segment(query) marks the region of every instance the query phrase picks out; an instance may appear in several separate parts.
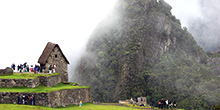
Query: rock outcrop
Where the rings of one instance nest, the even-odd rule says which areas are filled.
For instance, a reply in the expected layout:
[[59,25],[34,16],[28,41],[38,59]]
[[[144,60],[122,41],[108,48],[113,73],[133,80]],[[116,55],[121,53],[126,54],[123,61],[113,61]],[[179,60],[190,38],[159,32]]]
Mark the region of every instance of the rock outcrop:
[[8,67],[4,69],[0,69],[0,75],[8,74],[12,74],[13,73],[13,69],[9,67]]

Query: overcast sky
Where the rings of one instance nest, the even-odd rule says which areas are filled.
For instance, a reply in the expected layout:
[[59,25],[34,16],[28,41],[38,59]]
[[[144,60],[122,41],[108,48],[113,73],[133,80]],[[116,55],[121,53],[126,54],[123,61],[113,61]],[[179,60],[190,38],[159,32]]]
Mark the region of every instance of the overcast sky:
[[71,60],[78,58],[80,52],[85,46],[87,40],[90,34],[99,21],[106,15],[113,6],[116,0],[0,0],[0,38],[1,36],[0,45],[0,68],[4,68],[11,65],[13,63],[18,64],[26,62],[29,64],[36,64],[38,59],[46,45],[48,41],[58,43],[66,56]]
[[[0,68],[4,68],[11,65],[13,62],[17,65],[21,63],[27,62],[29,64],[36,64],[38,59],[40,56],[48,41],[49,42],[58,43],[66,56],[70,61],[71,65],[75,65],[75,64],[79,59],[81,53],[85,46],[90,34],[98,23],[106,16],[115,4],[117,0],[0,0],[0,38],[1,36],[0,45]],[[186,27],[187,23],[184,19],[190,16],[200,16],[199,12],[197,8],[197,0],[166,0],[173,8],[172,12],[177,16]]]

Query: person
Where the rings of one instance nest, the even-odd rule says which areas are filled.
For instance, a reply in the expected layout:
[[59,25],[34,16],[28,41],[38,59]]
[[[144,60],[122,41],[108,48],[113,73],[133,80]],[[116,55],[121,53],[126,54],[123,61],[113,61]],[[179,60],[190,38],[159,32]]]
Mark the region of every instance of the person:
[[24,65],[20,64],[20,71],[22,74],[23,70],[23,66]]
[[31,65],[30,72],[33,72],[33,65]]
[[22,102],[24,103],[21,103],[27,105],[28,95],[27,97],[24,93],[22,97]]
[[172,108],[172,103],[173,102],[169,101],[169,108]]
[[26,61],[23,65],[25,69],[26,68],[27,62]]
[[159,110],[161,107],[161,100],[159,100],[158,104]]
[[18,65],[17,67],[17,71],[18,73],[20,69],[20,65]]
[[154,109],[154,101],[153,97],[151,101],[152,103],[151,108]]
[[38,67],[39,66],[35,65],[34,70],[37,75],[38,73]]
[[34,105],[35,99],[34,100],[34,95],[33,95],[29,98],[30,104],[30,105]]
[[53,73],[55,73],[55,71],[56,65],[54,63],[53,68]]
[[12,69],[15,70],[15,65],[14,62],[11,66]]
[[13,68],[13,63],[11,66],[12,70]]
[[173,101],[173,108],[176,108],[177,104],[176,106],[176,101]]
[[161,102],[161,109],[163,109],[164,103],[164,99],[162,97]]
[[52,65],[50,65],[49,70],[49,74],[51,74],[52,70]]
[[168,100],[165,101],[166,105],[167,110],[169,106],[168,104]]
[[19,99],[19,104],[23,104],[23,96],[24,95],[20,94]]
[[27,65],[27,72],[29,72],[30,68],[29,69],[29,65]]
[[18,93],[17,100],[18,100],[17,104],[20,104],[20,95]]
[[22,100],[22,104],[25,104],[25,95],[23,93]]
[[81,109],[82,105],[82,101],[80,101],[79,106]]

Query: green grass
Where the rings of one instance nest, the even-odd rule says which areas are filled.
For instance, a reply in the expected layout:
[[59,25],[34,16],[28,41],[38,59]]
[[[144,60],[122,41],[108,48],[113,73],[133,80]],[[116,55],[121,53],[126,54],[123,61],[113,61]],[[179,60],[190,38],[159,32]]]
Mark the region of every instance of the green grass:
[[[133,108],[139,108],[140,109],[144,108],[149,110],[150,109],[151,110],[150,108],[151,108],[151,106],[141,107],[141,106],[137,106],[137,105],[133,106],[133,104],[123,104]],[[176,109],[172,109],[172,110],[184,110],[184,109],[178,109],[177,107]],[[154,107],[154,109],[159,109],[158,107]],[[167,110],[169,110],[168,108]],[[163,109],[166,110],[166,109]],[[154,110],[152,109],[152,110]]]
[[8,75],[0,76],[0,79],[35,79],[39,77],[40,76],[46,76],[44,77],[49,76],[53,76],[61,74],[60,73],[46,74],[41,74],[27,73],[13,73],[12,75]]
[[64,108],[60,107],[61,108],[53,108],[38,106],[21,105],[5,104],[0,104],[0,110],[137,110],[136,108],[124,107],[119,106],[105,105],[98,105],[87,103],[88,104],[83,104],[82,108],[79,108],[79,106],[75,105],[68,106]]
[[22,93],[20,92],[31,93],[42,93],[44,92],[49,93],[53,91],[57,91],[62,90],[71,89],[86,88],[90,88],[87,86],[74,86],[66,84],[61,83],[52,87],[47,87],[43,85],[41,85],[35,88],[20,87],[6,88],[0,88],[0,92],[18,92]]

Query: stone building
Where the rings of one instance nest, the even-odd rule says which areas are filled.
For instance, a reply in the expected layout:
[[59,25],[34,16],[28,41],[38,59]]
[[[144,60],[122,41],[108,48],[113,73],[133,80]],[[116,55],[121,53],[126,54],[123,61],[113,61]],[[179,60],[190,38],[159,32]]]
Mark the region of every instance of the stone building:
[[49,71],[49,69],[50,65],[54,65],[55,63],[56,67],[56,73],[59,73],[63,75],[63,81],[68,81],[68,66],[69,62],[63,53],[59,45],[57,44],[53,44],[55,43],[48,42],[45,48],[38,61],[38,64],[39,62],[41,67],[45,66],[46,67],[45,72],[48,73]]

